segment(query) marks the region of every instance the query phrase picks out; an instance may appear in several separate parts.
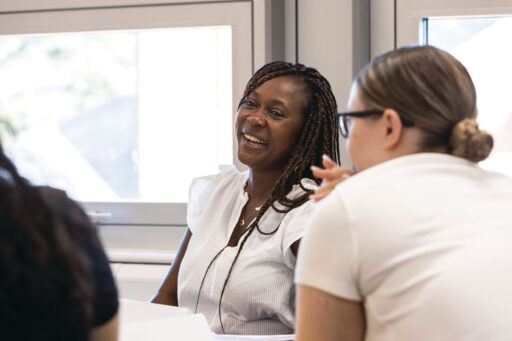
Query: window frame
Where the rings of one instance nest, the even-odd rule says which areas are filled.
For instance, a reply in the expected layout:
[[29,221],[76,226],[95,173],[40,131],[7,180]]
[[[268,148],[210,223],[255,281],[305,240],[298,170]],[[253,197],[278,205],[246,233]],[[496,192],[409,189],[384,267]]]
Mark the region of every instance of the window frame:
[[[58,0],[39,2],[7,0],[0,5],[0,36],[14,35],[115,30],[228,25],[232,28],[232,116],[234,120],[238,102],[247,81],[254,71],[253,16],[253,4],[250,0],[228,1],[155,0],[149,4],[141,0],[90,0],[86,2],[78,0]],[[107,202],[82,202],[83,207],[91,214],[92,221],[104,225],[186,226],[186,203],[138,202],[125,201]],[[235,142],[233,138],[233,159],[236,160],[235,151]],[[235,161],[235,166],[241,166]]]
[[512,3],[508,0],[371,0],[371,57],[373,58],[387,51],[419,42],[420,28],[420,20],[427,17],[438,16],[454,17],[455,16],[495,16],[512,15]]

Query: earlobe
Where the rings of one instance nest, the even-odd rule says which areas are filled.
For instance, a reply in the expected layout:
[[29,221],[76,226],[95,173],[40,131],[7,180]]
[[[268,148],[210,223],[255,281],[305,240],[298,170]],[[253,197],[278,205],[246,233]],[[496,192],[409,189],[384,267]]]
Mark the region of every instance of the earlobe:
[[391,150],[398,146],[401,140],[402,134],[402,130],[403,128],[400,119],[400,117],[396,111],[392,109],[386,109],[383,114],[384,122],[386,126],[386,137],[385,147]]

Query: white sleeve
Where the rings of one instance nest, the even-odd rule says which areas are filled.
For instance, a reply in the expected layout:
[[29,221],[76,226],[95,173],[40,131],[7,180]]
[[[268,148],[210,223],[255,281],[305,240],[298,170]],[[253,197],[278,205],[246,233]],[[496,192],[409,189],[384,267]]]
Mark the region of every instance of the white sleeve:
[[220,165],[220,173],[192,179],[189,189],[189,195],[187,207],[187,225],[191,232],[194,233],[199,219],[204,210],[210,203],[210,201],[215,200],[215,190],[230,183],[239,173],[233,165]]
[[291,245],[296,241],[304,236],[308,222],[313,212],[314,205],[313,201],[308,201],[301,206],[290,211],[283,220],[283,227],[282,248],[284,256],[284,261],[287,266],[292,269],[295,269],[296,258],[291,249]]
[[363,300],[357,280],[358,268],[358,242],[350,224],[345,207],[337,193],[333,192],[316,206],[308,225],[306,234],[302,240],[299,251],[297,267],[294,280],[298,284],[309,286],[326,292],[335,296],[350,300],[359,301]]
[[213,191],[215,179],[219,175],[212,175],[198,178],[194,178],[191,183],[189,189],[189,197],[187,207],[187,223],[188,227],[193,234],[195,232],[195,228],[208,199]]

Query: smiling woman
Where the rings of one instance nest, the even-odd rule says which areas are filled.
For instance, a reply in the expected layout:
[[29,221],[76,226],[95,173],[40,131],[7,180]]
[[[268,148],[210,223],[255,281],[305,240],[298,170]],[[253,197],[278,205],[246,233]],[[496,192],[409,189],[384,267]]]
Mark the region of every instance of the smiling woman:
[[323,153],[339,161],[338,138],[338,125],[335,117],[336,103],[329,82],[313,68],[281,62],[275,62],[266,65],[257,72],[248,83],[239,105],[235,123],[239,160],[250,168],[242,174],[233,168],[223,169],[220,174],[195,179],[191,184],[187,220],[188,228],[170,272],[152,302],[183,306],[204,314],[214,332],[236,334],[274,334],[293,333],[295,323],[293,277],[296,253],[312,207],[309,197],[317,185],[310,169],[310,165],[321,165]]
[[282,76],[267,81],[242,100],[235,123],[238,146],[238,157],[241,162],[254,169],[258,168],[264,170],[281,172],[284,164],[288,159],[288,155],[296,141],[304,121],[305,111],[309,99],[301,94],[307,93],[306,85],[289,76]]

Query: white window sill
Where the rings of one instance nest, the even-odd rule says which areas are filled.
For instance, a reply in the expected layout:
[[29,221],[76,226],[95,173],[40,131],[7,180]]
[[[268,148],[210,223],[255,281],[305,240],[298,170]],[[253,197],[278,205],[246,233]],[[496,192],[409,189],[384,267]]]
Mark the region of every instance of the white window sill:
[[175,252],[163,252],[148,250],[123,250],[115,249],[117,250],[107,249],[106,251],[108,258],[111,263],[124,263],[147,264],[163,264],[170,265],[175,257]]

